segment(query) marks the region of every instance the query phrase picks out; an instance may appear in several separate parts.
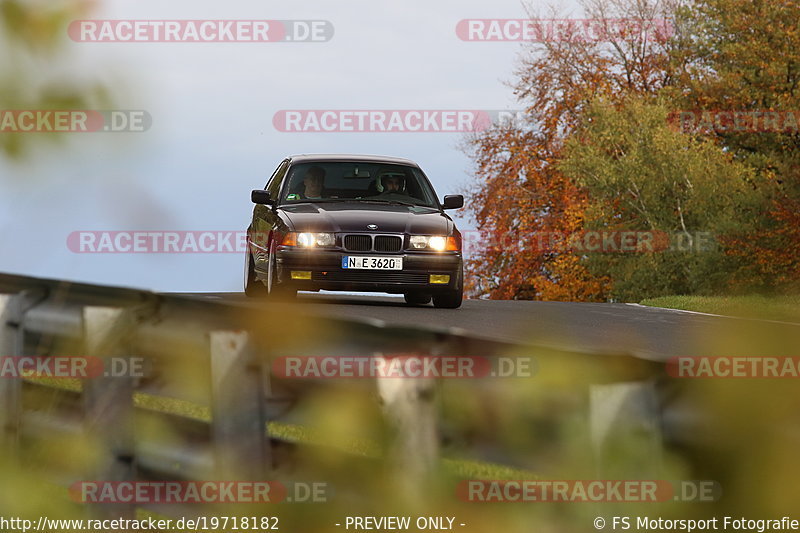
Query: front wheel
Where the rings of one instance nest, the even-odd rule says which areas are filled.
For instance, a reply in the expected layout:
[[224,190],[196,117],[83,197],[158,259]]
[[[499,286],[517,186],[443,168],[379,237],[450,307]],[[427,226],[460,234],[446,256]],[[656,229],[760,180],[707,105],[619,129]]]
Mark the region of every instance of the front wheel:
[[277,283],[277,270],[274,255],[271,255],[268,265],[267,278],[266,283],[262,282],[256,275],[253,259],[249,252],[246,256],[245,291],[245,296],[253,298],[266,298],[277,301],[284,301],[296,299],[296,291]]
[[461,307],[463,296],[463,292],[461,288],[456,290],[450,291],[441,294],[433,295],[433,302],[435,308],[444,308],[453,309]]
[[408,293],[404,293],[404,298],[406,303],[410,305],[425,305],[431,302],[431,294]]
[[256,276],[253,260],[251,255],[248,251],[245,258],[245,272],[244,291],[246,296],[251,298],[264,297],[268,294],[266,286]]
[[293,300],[297,297],[297,292],[295,289],[289,288],[284,284],[278,283],[277,263],[276,258],[274,253],[271,253],[269,258],[268,271],[268,280],[266,286],[266,290],[270,299],[277,301],[288,301]]
[[439,308],[455,309],[461,306],[463,298],[463,267],[462,267],[456,289],[451,290],[433,295],[433,301],[434,307]]

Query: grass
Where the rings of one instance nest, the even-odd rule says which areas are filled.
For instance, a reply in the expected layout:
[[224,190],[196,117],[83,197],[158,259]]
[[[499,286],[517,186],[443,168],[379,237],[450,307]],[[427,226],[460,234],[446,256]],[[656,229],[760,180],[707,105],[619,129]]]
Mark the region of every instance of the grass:
[[[465,479],[539,479],[534,473],[495,463],[444,457],[441,462],[444,470],[451,475]],[[134,396],[134,405],[137,407],[180,416],[204,422],[210,422],[212,417],[210,408],[189,401],[136,392]],[[302,444],[330,445],[324,434],[310,427],[273,421],[268,423],[266,430],[269,436],[290,442]],[[378,443],[360,439],[355,439],[338,449],[356,456],[379,458],[381,451]],[[75,392],[79,392],[83,389],[81,381],[76,379],[45,378],[28,378],[29,381],[53,388]]]
[[800,295],[784,295],[769,297],[758,295],[749,295],[745,296],[669,296],[647,299],[639,302],[643,305],[701,312],[714,314],[800,323]]
[[[461,479],[512,480],[534,480],[540,477],[532,472],[494,463],[456,458],[443,457],[441,462],[443,473]],[[134,403],[136,407],[177,415],[205,422],[211,422],[211,410],[206,406],[199,405],[188,401],[151,395],[143,393],[134,393]],[[305,426],[270,421],[267,426],[267,435],[287,441],[304,444],[329,445],[321,432]],[[356,439],[337,449],[351,454],[355,457],[379,457],[381,453],[379,445],[374,442]],[[75,379],[35,378],[26,378],[31,382],[57,389],[78,392],[82,390],[82,381]],[[63,487],[48,483],[43,483],[40,488],[55,501],[68,502],[67,494]],[[139,508],[136,512],[136,519],[140,520],[168,518],[167,516]]]
[[[442,463],[444,470],[457,477],[468,479],[539,479],[534,473],[499,464],[455,458],[443,458]],[[134,399],[135,406],[187,417],[207,422],[211,420],[210,409],[186,401],[137,393]],[[272,437],[291,442],[303,444],[330,445],[325,435],[315,429],[304,426],[273,421],[268,423],[267,432]],[[377,443],[361,439],[354,439],[339,449],[355,456],[378,457],[382,451]]]

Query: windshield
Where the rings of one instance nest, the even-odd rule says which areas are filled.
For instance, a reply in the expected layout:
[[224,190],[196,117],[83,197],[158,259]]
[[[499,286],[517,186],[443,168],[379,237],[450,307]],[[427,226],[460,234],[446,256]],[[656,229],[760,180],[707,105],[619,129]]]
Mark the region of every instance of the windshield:
[[430,184],[419,169],[411,166],[369,162],[313,162],[293,165],[283,185],[280,200],[280,204],[288,204],[312,201],[336,202],[341,201],[378,202],[391,204],[419,206],[438,208],[438,202]]

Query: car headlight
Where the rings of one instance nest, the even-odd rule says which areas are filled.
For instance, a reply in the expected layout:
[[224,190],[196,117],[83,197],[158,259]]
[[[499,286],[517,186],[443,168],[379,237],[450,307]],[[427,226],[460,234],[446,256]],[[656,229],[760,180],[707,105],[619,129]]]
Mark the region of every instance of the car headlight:
[[[295,239],[288,239],[289,245],[295,245],[299,247],[309,248],[316,247],[329,247],[335,245],[335,235],[332,233],[317,233],[303,232],[295,234]],[[288,244],[285,241],[284,244]]]
[[447,251],[456,251],[459,249],[457,240],[453,237],[437,236],[422,236],[416,235],[410,237],[409,244],[412,249],[420,250]]
[[410,237],[410,244],[411,248],[416,249],[424,249],[428,247],[429,237],[415,235]]
[[434,236],[429,238],[428,247],[436,251],[444,251],[446,246],[446,238],[441,236]]

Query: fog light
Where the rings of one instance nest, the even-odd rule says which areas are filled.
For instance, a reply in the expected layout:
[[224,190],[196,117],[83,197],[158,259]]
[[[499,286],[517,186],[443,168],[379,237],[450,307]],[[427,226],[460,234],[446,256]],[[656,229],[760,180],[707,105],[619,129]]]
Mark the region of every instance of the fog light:
[[429,283],[434,284],[448,284],[450,281],[450,275],[430,275],[429,278]]
[[312,277],[312,273],[309,271],[291,271],[291,279],[296,280],[310,280]]

